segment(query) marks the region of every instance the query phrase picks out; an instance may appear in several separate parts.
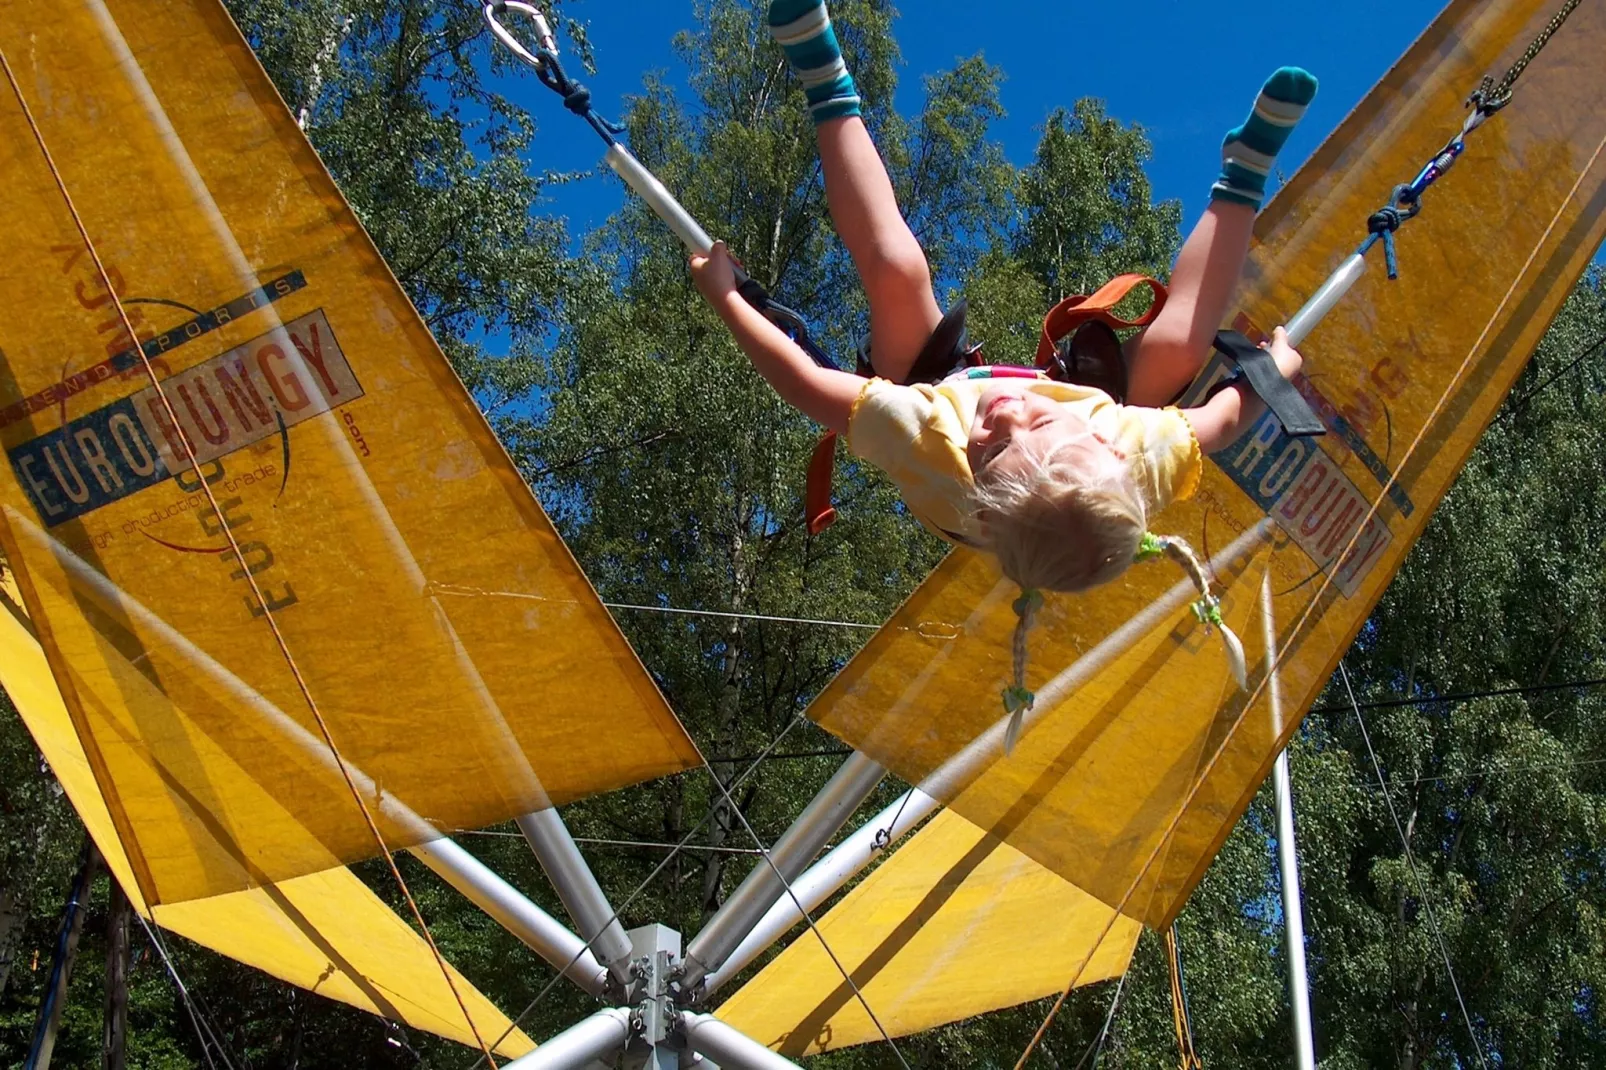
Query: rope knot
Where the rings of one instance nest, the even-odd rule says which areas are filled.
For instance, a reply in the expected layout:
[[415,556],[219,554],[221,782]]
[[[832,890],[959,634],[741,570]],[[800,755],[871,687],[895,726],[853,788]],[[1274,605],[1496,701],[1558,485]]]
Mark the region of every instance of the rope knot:
[[576,82],[570,84],[569,90],[565,93],[563,102],[565,107],[575,114],[584,117],[588,115],[591,109],[591,91],[582,84]]
[[1401,210],[1393,205],[1387,205],[1375,212],[1368,218],[1367,225],[1369,233],[1387,235],[1399,229],[1405,219]]

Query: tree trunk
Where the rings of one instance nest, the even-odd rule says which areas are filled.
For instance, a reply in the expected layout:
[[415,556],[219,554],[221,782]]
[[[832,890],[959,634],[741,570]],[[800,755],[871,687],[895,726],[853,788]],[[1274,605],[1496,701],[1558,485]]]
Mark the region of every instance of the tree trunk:
[[112,878],[110,882],[108,927],[107,934],[106,1001],[104,1019],[102,1058],[103,1070],[125,1070],[128,993],[128,976],[130,964],[130,932],[132,905],[116,880]]
[[22,912],[18,895],[13,885],[0,885],[0,1000],[4,997],[7,987],[9,975],[15,956],[14,935],[20,927]]
[[70,891],[54,955],[49,987],[41,1004],[40,1014],[25,1070],[48,1070],[67,995],[68,987],[86,912],[89,889],[99,860],[98,853],[92,844],[86,844],[82,864]]
[[325,69],[337,60],[340,44],[350,31],[354,20],[351,15],[339,15],[334,21],[323,41],[309,71],[305,98],[297,113],[297,126],[305,130],[322,91]]
[[[710,771],[719,783],[728,786],[737,774],[733,764],[724,759],[735,753],[733,748],[739,735],[738,724],[740,710],[742,658],[745,620],[734,616],[725,636],[726,649],[722,671],[722,686],[717,708],[718,728],[715,745],[716,753],[710,757]],[[746,517],[739,517],[730,553],[735,580],[731,608],[738,615],[744,610],[750,582],[744,563]],[[710,918],[722,903],[721,884],[725,858],[721,851],[710,851],[702,888],[702,907],[704,919]],[[708,839],[709,845],[717,849],[724,845],[736,820],[722,794],[717,789],[712,804],[713,815]]]

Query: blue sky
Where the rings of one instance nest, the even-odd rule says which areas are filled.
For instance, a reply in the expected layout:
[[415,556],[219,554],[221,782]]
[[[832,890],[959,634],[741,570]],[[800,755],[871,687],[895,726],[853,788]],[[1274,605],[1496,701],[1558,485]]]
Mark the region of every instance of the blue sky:
[[[895,31],[904,60],[897,106],[906,114],[919,108],[923,79],[978,51],[1006,73],[1002,99],[1008,114],[995,132],[1016,164],[1030,160],[1042,121],[1052,109],[1088,95],[1105,98],[1111,115],[1146,127],[1155,149],[1148,169],[1158,198],[1182,198],[1186,222],[1202,209],[1219,165],[1222,134],[1243,118],[1265,75],[1281,64],[1298,64],[1311,70],[1322,82],[1319,96],[1283,154],[1290,175],[1442,9],[1440,0],[1338,0],[1239,7],[1185,0],[1147,0],[1142,5],[1028,2],[1024,0],[924,0],[903,3]],[[624,97],[639,91],[645,71],[666,71],[677,86],[684,72],[670,46],[674,33],[695,23],[692,0],[571,1],[568,12],[588,22],[599,73],[586,79],[604,114],[619,114]],[[537,170],[574,171],[594,167],[600,144],[587,126],[564,113],[555,97],[528,76],[513,90],[535,113],[541,126],[530,162]],[[608,174],[550,190],[549,212],[568,217],[575,236],[606,218],[620,203],[623,188]],[[1445,135],[1453,133],[1462,116],[1445,115]]]

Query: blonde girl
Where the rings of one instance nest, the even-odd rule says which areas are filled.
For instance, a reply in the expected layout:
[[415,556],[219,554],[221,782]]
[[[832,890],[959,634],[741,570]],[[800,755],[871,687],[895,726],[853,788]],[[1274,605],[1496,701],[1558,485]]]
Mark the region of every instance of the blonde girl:
[[[1202,593],[1196,610],[1207,624],[1220,628],[1241,681],[1242,649],[1223,625],[1205,570],[1185,541],[1149,535],[1149,518],[1196,489],[1204,454],[1229,445],[1260,415],[1260,402],[1243,386],[1231,385],[1187,411],[1168,406],[1195,376],[1206,358],[1242,267],[1272,161],[1315,93],[1315,80],[1297,68],[1282,68],[1267,81],[1247,122],[1229,133],[1209,206],[1184,245],[1171,278],[1170,298],[1151,325],[1124,345],[1129,395],[1120,401],[1093,387],[1054,381],[1031,368],[970,366],[962,303],[944,315],[936,300],[925,255],[902,217],[883,163],[860,116],[860,99],[843,62],[825,5],[817,0],[773,0],[769,25],[803,85],[816,128],[832,220],[860,275],[870,305],[869,378],[820,366],[740,297],[732,262],[722,243],[690,262],[695,282],[758,370],[783,399],[826,427],[846,434],[850,449],[894,478],[914,516],[941,538],[995,553],[1005,575],[1023,588],[1014,643],[1014,682],[1004,693],[1011,748],[1032,695],[1024,687],[1026,637],[1044,590],[1078,592],[1111,581],[1137,560],[1166,555],[1183,567]],[[1298,371],[1301,360],[1280,328],[1270,342],[1271,353],[1285,378]]]

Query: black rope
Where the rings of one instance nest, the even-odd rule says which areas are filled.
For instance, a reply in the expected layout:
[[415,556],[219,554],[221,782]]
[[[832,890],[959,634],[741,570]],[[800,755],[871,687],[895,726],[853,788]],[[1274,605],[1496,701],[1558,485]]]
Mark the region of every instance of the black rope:
[[1606,335],[1602,335],[1583,349],[1580,353],[1540,384],[1512,403],[1502,415],[1501,419],[1523,410],[1537,396],[1575,368],[1585,360],[1606,345]]
[[1492,112],[1504,107],[1510,101],[1515,83],[1533,59],[1537,57],[1555,33],[1582,0],[1567,0],[1497,84],[1487,76],[1469,99],[1469,103]]

